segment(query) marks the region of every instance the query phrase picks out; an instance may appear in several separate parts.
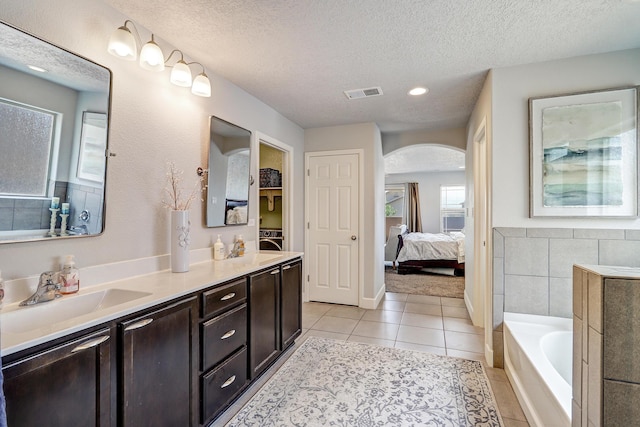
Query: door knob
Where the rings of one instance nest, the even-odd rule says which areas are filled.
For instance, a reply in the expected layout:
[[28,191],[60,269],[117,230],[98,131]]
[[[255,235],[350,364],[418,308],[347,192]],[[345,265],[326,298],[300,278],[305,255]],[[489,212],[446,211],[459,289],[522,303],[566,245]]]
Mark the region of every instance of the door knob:
[[352,235],[351,237],[351,241],[352,239],[353,241],[357,240],[357,239],[356,235]]

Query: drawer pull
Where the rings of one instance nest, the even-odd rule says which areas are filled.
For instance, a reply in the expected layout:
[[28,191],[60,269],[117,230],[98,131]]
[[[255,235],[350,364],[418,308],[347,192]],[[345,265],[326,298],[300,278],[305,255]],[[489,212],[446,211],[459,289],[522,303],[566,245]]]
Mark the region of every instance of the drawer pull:
[[222,384],[220,388],[225,388],[232,384],[235,381],[236,377],[235,375],[234,375],[229,378]]
[[232,293],[229,293],[220,298],[220,301],[225,301],[234,298],[236,294],[234,292],[230,292]]
[[220,339],[223,340],[228,338],[232,336],[237,332],[235,331],[237,330],[233,329],[224,334]]
[[71,353],[73,353],[87,349],[95,347],[102,343],[106,341],[111,337],[108,336],[102,336],[95,338],[79,345],[72,350]]
[[277,269],[270,272],[271,275],[279,274],[279,270]]
[[291,268],[291,265],[287,265],[282,267],[283,270],[287,270]]
[[153,318],[148,318],[135,323],[130,325],[125,328],[125,331],[128,331],[136,329],[141,328],[153,322]]

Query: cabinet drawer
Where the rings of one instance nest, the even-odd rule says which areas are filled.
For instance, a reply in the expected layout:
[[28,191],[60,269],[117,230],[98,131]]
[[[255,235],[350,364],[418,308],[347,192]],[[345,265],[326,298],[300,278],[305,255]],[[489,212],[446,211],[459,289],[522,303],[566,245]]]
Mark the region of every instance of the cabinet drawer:
[[244,304],[220,316],[210,320],[202,324],[202,370],[205,371],[214,366],[245,344],[247,339],[247,305]]
[[241,279],[203,293],[202,304],[202,317],[207,318],[221,313],[230,307],[240,303],[246,301],[246,278]]
[[225,407],[245,385],[247,381],[247,351],[245,347],[229,359],[216,369],[202,376],[201,382],[202,396],[201,420],[203,424],[222,411]]

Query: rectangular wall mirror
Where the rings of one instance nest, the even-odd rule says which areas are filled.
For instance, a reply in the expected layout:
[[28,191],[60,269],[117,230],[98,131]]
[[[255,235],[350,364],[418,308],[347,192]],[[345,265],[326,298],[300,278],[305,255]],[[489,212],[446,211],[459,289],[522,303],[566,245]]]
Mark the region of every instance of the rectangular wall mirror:
[[251,132],[219,118],[210,116],[210,132],[208,176],[206,214],[206,226],[211,227],[218,227],[232,225],[245,225],[248,221],[248,208],[249,188],[251,184],[250,168],[251,152]]
[[0,242],[5,243],[96,235],[103,232],[108,124],[110,105],[111,73],[108,69],[82,57],[0,22],[0,135]]

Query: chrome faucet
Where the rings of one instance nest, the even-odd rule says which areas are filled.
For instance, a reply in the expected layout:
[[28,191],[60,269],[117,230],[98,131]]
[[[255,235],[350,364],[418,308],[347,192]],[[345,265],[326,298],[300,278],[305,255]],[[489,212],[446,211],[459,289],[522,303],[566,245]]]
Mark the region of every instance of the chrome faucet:
[[21,306],[28,306],[53,300],[62,296],[59,291],[61,287],[59,280],[58,272],[48,271],[40,275],[38,286],[34,294],[19,304]]

